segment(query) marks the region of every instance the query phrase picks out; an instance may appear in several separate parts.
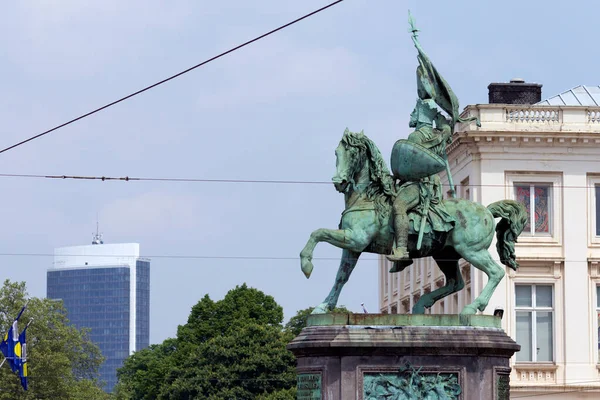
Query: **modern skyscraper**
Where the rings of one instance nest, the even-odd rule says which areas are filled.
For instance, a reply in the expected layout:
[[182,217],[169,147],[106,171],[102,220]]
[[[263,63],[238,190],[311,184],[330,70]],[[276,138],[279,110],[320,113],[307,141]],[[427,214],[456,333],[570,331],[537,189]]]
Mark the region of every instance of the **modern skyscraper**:
[[149,345],[149,304],[150,282],[150,260],[139,258],[139,243],[104,244],[100,236],[96,234],[92,245],[64,247],[55,249],[54,256],[54,266],[47,271],[47,298],[63,300],[70,322],[78,328],[90,328],[90,339],[98,345],[105,359],[100,369],[100,379],[106,382],[105,390],[111,393],[117,381],[116,371],[127,357],[135,351],[141,350]]

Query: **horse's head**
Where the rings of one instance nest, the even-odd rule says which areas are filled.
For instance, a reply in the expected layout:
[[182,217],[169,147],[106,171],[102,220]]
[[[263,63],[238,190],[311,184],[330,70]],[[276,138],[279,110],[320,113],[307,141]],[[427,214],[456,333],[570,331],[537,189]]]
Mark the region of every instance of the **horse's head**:
[[367,160],[366,153],[367,149],[364,143],[364,132],[354,133],[346,129],[341,141],[335,151],[336,157],[336,173],[332,180],[336,189],[343,194],[354,189],[354,185],[359,182],[357,180],[357,175],[364,167]]

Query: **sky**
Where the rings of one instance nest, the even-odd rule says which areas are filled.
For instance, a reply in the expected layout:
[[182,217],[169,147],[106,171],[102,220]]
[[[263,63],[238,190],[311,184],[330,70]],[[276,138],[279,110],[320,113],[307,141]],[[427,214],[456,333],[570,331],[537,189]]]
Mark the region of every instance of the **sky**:
[[[416,53],[408,32],[407,13],[409,8],[416,20],[422,46],[458,96],[461,106],[487,102],[487,84],[518,78],[541,84],[544,99],[581,84],[600,85],[595,37],[600,37],[597,19],[600,3],[593,1],[454,1],[346,0],[328,10],[134,98],[0,155],[0,174],[24,174],[252,180],[283,180],[329,182],[335,171],[335,149],[345,129],[366,132],[388,160],[394,142],[409,135],[408,120],[416,98]],[[142,255],[151,258],[151,344],[176,335],[177,325],[186,323],[191,307],[207,293],[215,301],[243,282],[272,296],[284,309],[286,321],[300,309],[320,304],[333,284],[341,250],[324,243],[316,247],[314,273],[308,281],[301,272],[298,255],[313,229],[336,228],[345,203],[331,184],[294,184],[82,181],[0,177],[2,204],[0,208],[0,278],[26,282],[31,297],[46,295],[46,271],[52,267],[54,247],[90,244],[98,221],[106,243],[139,242]],[[191,1],[43,0],[2,3],[0,29],[0,148],[4,148],[178,72],[329,3],[322,0]],[[377,260],[375,255],[365,254],[342,292],[339,303],[358,313],[362,302],[371,313],[378,310]]]

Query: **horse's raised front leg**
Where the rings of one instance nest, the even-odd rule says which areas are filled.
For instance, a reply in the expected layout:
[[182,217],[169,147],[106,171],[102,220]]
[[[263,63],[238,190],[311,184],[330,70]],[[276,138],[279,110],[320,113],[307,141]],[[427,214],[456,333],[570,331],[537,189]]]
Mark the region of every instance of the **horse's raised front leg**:
[[312,313],[315,314],[322,314],[334,309],[337,304],[342,288],[347,282],[356,264],[361,253],[345,249],[343,252],[339,268],[336,277],[335,282],[329,294],[324,301],[315,308]]
[[337,247],[353,251],[360,253],[369,243],[369,238],[364,235],[359,235],[354,232],[347,229],[340,229],[336,230],[320,228],[312,232],[307,243],[300,254],[302,272],[309,278],[313,269],[312,259],[314,250],[317,244],[324,241],[329,243]]

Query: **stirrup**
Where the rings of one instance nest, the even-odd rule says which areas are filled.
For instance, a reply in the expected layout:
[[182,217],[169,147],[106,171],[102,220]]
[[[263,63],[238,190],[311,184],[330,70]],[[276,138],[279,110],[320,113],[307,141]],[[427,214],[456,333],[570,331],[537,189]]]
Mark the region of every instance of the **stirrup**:
[[410,258],[408,250],[405,248],[397,248],[393,249],[392,254],[386,256],[386,257],[389,261],[396,262],[405,260],[409,260]]

